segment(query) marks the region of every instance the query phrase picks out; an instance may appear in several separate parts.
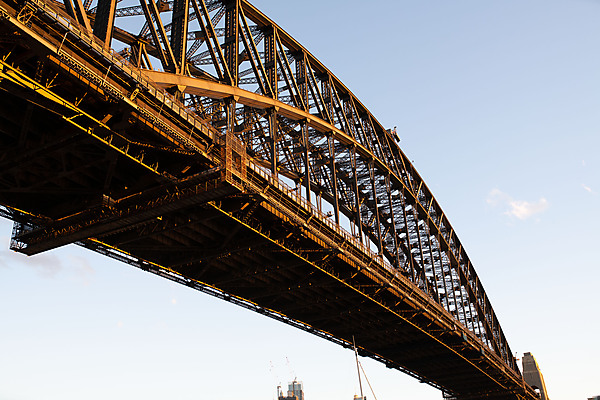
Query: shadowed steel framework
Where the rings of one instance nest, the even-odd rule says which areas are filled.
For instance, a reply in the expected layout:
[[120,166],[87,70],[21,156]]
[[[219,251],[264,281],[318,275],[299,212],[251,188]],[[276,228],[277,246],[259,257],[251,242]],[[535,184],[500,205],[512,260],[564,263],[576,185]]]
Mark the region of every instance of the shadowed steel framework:
[[30,255],[74,243],[286,323],[349,348],[355,336],[359,352],[441,389],[448,398],[535,399],[537,393],[525,384],[486,293],[462,245],[438,203],[398,145],[395,132],[388,131],[332,72],[266,15],[244,0],[119,1],[115,0],[0,0],[0,214],[14,221],[11,249]]

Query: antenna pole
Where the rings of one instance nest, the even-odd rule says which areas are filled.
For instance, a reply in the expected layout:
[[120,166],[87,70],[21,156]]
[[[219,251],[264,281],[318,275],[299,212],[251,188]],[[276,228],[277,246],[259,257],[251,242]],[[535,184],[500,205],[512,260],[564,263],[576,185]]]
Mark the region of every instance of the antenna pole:
[[360,390],[361,398],[361,400],[364,400],[362,385],[361,380],[359,363],[356,345],[355,343],[354,334],[352,337],[355,356],[357,368],[358,377]]

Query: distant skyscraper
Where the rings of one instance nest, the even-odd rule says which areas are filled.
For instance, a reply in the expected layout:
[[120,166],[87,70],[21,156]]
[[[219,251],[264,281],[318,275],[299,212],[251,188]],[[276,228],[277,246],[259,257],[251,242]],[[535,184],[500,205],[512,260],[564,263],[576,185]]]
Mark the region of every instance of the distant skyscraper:
[[304,400],[302,382],[298,382],[296,379],[288,384],[288,397],[294,396],[299,400]]
[[280,387],[278,387],[278,400],[304,400],[303,387],[302,382],[298,382],[296,379],[288,384],[287,396],[284,396],[282,392],[280,391]]

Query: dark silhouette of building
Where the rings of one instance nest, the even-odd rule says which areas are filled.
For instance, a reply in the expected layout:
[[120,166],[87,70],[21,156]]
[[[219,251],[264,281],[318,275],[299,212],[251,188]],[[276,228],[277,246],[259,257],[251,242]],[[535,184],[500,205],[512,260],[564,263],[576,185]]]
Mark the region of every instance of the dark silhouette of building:
[[524,354],[522,361],[523,367],[523,377],[526,383],[536,390],[538,390],[541,398],[541,400],[549,400],[543,376],[535,359],[531,353],[528,352]]

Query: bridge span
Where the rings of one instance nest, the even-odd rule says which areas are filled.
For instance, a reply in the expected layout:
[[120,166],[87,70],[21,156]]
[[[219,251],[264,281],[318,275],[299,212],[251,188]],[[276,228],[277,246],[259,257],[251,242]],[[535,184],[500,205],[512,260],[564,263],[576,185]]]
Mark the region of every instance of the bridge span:
[[460,399],[536,399],[538,394],[524,381],[486,293],[462,245],[438,203],[399,146],[394,132],[388,131],[332,72],[278,25],[246,0],[180,0],[170,1],[90,0],[0,0],[0,214],[14,221],[11,249],[31,255],[73,243],[286,323],[346,347],[355,339],[361,353],[441,389],[448,397]]

